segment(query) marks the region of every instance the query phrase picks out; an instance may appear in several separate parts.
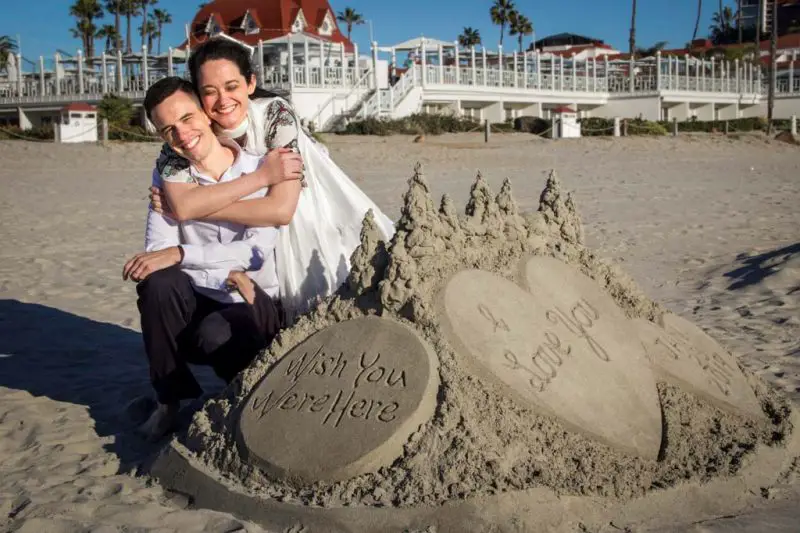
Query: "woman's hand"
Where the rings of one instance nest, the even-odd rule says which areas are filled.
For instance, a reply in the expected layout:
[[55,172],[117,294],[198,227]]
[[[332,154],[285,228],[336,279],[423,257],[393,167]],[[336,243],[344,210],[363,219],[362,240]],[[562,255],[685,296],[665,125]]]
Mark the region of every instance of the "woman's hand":
[[255,290],[254,283],[244,272],[238,271],[231,271],[226,281],[227,286],[231,290],[235,290],[239,292],[246,302],[252,305],[255,299]]
[[165,196],[160,188],[153,186],[151,186],[149,190],[150,206],[155,212],[174,219],[175,217],[170,208]]
[[302,178],[303,172],[303,162],[300,154],[286,148],[279,148],[269,152],[262,160],[262,163],[255,172],[259,177],[265,188],[289,180],[298,180]]

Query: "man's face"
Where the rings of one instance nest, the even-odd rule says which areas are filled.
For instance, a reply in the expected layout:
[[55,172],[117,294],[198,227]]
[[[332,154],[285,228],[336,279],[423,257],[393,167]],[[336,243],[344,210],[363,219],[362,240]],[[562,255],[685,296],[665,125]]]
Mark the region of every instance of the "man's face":
[[201,161],[210,153],[215,140],[208,116],[204,113],[196,99],[182,91],[178,91],[153,108],[151,112],[151,119],[162,138],[180,155],[193,162]]

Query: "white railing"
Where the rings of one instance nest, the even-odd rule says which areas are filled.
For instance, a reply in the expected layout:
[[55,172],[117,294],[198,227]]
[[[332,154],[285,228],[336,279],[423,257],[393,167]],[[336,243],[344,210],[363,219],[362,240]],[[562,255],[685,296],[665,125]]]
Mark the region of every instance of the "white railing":
[[[368,89],[370,86],[370,80],[373,75],[372,70],[367,70],[362,75],[355,83],[351,85],[351,89],[345,96],[340,96],[335,94],[330,96],[320,107],[316,113],[309,120],[310,123],[316,123],[321,115],[328,110],[329,107],[333,106],[333,111],[330,115],[335,115],[336,105],[336,100],[344,100],[346,103],[350,97],[359,90]],[[361,101],[359,101],[356,105],[360,105]]]

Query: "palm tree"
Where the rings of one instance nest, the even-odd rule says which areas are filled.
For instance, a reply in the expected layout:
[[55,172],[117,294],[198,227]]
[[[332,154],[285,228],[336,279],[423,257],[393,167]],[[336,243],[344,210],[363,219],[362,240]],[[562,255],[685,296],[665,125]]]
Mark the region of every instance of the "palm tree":
[[513,0],[494,0],[494,3],[490,10],[491,19],[493,24],[500,26],[501,30],[500,41],[499,43],[502,47],[506,24],[511,22],[512,15],[516,10]]
[[123,0],[106,0],[105,7],[108,13],[114,13],[115,23],[114,22],[115,32],[115,44],[114,48],[117,50],[122,50],[121,33],[121,17]]
[[733,42],[734,20],[734,15],[733,11],[729,6],[724,6],[722,11],[714,14],[712,18],[713,24],[709,27],[711,40],[716,45]]
[[83,48],[88,58],[94,57],[94,38],[97,27],[94,24],[94,20],[103,17],[103,10],[98,0],[76,0],[69,10],[69,14],[77,19],[76,27],[70,31],[76,37],[80,38],[83,44]]
[[131,38],[132,32],[132,16],[139,16],[139,4],[138,0],[119,0],[121,3],[121,13],[126,16],[127,27],[126,34],[126,52],[131,54],[132,48]]
[[104,50],[108,52],[115,48],[117,42],[119,42],[119,36],[117,32],[116,27],[112,24],[105,24],[99,29],[95,35],[96,38],[105,38],[105,46]]
[[17,50],[17,46],[16,41],[12,38],[3,34],[0,38],[0,71],[6,71],[8,64],[8,59],[9,55],[15,53]]
[[157,25],[154,19],[151,16],[151,19],[139,26],[139,30],[140,34],[147,36],[145,44],[147,45],[148,55],[152,49],[153,39],[157,37]]
[[153,15],[153,19],[155,22],[157,27],[158,45],[158,53],[160,56],[161,50],[161,45],[162,29],[164,25],[172,23],[172,18],[170,13],[163,9],[155,8]]
[[[158,2],[158,0],[137,0],[142,9],[142,25],[140,26],[141,44],[143,47],[147,41],[148,45],[148,51],[152,45],[152,38],[149,37],[149,33],[151,26],[148,14],[148,6],[155,6]],[[155,25],[153,25],[154,29]]]
[[693,42],[696,40],[699,27],[702,10],[702,0],[698,0],[698,7],[696,21],[693,34],[692,41]]
[[471,48],[469,47],[480,45],[482,41],[479,31],[480,30],[474,29],[471,27],[464,27],[462,33],[458,37],[459,45],[465,48]]
[[346,7],[343,11],[338,13],[336,20],[346,25],[347,31],[347,37],[349,41],[351,39],[352,27],[355,25],[361,25],[365,23],[363,16],[352,8]]
[[514,11],[510,23],[510,35],[514,36],[514,35],[518,36],[519,50],[521,54],[523,51],[523,42],[524,36],[531,35],[533,34],[533,26],[531,20],[527,17]]
[[635,44],[636,40],[635,35],[636,20],[637,8],[637,4],[636,0],[633,0],[632,5],[632,12],[630,32],[629,41],[629,53],[632,59],[635,54]]
[[637,48],[634,54],[638,57],[651,57],[656,55],[660,51],[664,49],[668,43],[667,41],[659,41],[649,47],[645,48]]

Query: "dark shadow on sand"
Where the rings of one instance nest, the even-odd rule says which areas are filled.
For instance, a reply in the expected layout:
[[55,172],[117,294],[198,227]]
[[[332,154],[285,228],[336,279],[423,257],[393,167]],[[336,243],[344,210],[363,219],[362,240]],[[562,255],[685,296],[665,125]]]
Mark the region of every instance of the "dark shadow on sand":
[[770,275],[777,273],[785,262],[789,259],[791,255],[800,253],[800,241],[798,243],[755,256],[745,258],[740,260],[742,266],[724,274],[724,276],[732,280],[727,290],[736,290],[745,288],[759,283]]
[[[126,413],[125,407],[133,398],[152,394],[148,376],[148,370],[140,333],[112,324],[99,322],[50,307],[7,299],[0,301],[0,355],[0,386],[27,391],[35,396],[45,396],[57,401],[87,406],[89,414],[95,422],[94,430],[100,437],[113,436],[115,440],[105,445],[106,450],[117,455],[121,459],[121,472],[130,472],[145,458],[164,443],[149,444],[134,433],[135,423]],[[206,393],[218,391],[223,383],[204,370],[195,372]]]

